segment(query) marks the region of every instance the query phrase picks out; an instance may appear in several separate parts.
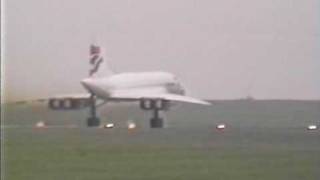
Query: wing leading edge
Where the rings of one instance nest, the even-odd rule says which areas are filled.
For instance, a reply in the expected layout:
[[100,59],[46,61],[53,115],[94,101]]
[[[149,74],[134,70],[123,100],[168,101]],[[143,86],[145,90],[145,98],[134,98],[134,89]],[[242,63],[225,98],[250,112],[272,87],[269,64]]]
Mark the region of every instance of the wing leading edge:
[[[167,93],[159,94],[138,93],[114,93],[110,96],[109,100],[112,101],[137,101],[144,98],[157,99],[162,99],[167,100],[180,102],[191,103],[206,105],[211,105],[211,103],[206,101],[191,97],[187,96],[180,95]],[[32,101],[40,101],[54,99],[89,99],[90,95],[89,93],[84,93],[82,94],[66,94],[49,97],[33,99],[34,100],[24,100],[25,102]]]
[[211,105],[211,103],[206,101],[191,97],[187,96],[180,95],[167,93],[159,94],[144,94],[126,93],[113,93],[110,98],[112,100],[118,101],[117,100],[122,101],[120,100],[127,101],[125,100],[132,101],[139,100],[144,98],[157,99],[161,99],[173,101],[190,103],[206,105]]

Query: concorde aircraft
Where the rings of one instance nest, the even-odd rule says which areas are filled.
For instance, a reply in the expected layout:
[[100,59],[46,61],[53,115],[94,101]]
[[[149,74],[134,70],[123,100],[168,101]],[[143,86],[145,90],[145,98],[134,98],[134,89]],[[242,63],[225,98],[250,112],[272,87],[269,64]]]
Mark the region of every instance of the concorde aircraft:
[[81,81],[81,83],[88,93],[76,95],[66,95],[50,98],[48,102],[49,108],[56,110],[60,110],[77,109],[85,107],[89,107],[90,113],[87,123],[88,127],[100,126],[100,121],[96,114],[97,107],[111,101],[122,102],[135,101],[139,102],[141,110],[146,110],[153,111],[153,116],[150,120],[150,128],[162,128],[164,124],[164,120],[159,115],[159,111],[168,111],[172,102],[180,102],[193,103],[205,105],[210,105],[209,102],[191,97],[185,95],[185,90],[175,75],[167,72],[156,71],[144,72],[136,72],[116,73],[112,72],[106,61],[103,48],[97,45],[91,45],[89,50],[90,52],[89,63],[91,67],[89,71],[89,76]]

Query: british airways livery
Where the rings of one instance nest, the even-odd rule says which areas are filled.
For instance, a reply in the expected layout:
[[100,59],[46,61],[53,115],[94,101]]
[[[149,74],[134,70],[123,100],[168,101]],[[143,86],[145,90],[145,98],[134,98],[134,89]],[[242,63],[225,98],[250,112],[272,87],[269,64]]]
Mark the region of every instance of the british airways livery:
[[[97,115],[96,111],[99,106],[112,101],[120,102],[125,101],[138,101],[141,109],[144,110],[153,111],[153,116],[150,121],[150,127],[155,128],[162,128],[164,124],[163,118],[159,117],[159,111],[168,111],[172,102],[180,102],[193,103],[205,105],[210,105],[210,103],[202,100],[191,97],[185,95],[185,90],[175,75],[167,72],[156,71],[144,72],[137,72],[115,73],[108,67],[105,59],[103,50],[100,46],[94,45],[90,45],[90,56],[89,63],[91,67],[87,78],[81,80],[81,83],[88,93],[85,94],[57,96],[49,99],[49,108],[56,110],[76,109],[89,106],[90,112],[89,118],[87,120],[87,125],[91,127],[100,125],[100,121]],[[101,100],[101,104],[97,102]]]

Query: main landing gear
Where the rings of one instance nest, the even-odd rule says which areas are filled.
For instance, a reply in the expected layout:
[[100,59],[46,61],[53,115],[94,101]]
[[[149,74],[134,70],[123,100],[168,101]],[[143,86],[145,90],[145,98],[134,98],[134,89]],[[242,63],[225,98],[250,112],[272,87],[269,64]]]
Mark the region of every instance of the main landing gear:
[[141,109],[146,110],[151,110],[153,115],[151,119],[150,120],[150,127],[153,128],[163,128],[164,126],[164,118],[161,118],[160,116],[160,112],[161,110],[164,111],[169,109],[169,101],[164,100],[160,99],[143,99],[141,100],[140,101],[140,105]]
[[164,119],[160,117],[159,116],[159,111],[158,109],[154,109],[153,112],[153,116],[150,120],[150,127],[153,128],[163,128],[164,126]]
[[[152,117],[150,120],[150,127],[153,128],[163,128],[164,126],[164,118],[160,117],[160,111],[164,111],[168,110],[170,106],[170,102],[166,100],[160,99],[144,99],[140,100],[140,105],[141,109],[145,110],[149,110],[152,111]],[[91,94],[89,101],[90,115],[87,120],[87,126],[90,127],[95,127],[100,126],[100,120],[97,116],[97,112],[96,97],[94,94]]]
[[90,127],[96,127],[100,125],[100,120],[97,116],[96,109],[97,109],[96,104],[96,98],[94,94],[91,94],[89,101],[90,115],[88,119],[87,120],[87,126]]

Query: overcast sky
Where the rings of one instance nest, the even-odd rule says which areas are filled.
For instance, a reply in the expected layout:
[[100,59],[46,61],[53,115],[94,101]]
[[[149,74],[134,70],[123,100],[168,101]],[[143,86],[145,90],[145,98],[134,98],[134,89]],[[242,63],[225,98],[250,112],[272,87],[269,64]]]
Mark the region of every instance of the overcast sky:
[[241,98],[249,95],[262,99],[320,99],[320,70],[319,27],[320,7],[317,0],[227,0],[223,1],[213,0],[94,0],[87,1],[70,0],[5,0],[5,49],[4,53],[5,93],[6,97],[11,100],[40,97],[61,93],[84,92],[78,81],[87,76],[89,67],[88,62],[88,48],[91,42],[97,42],[104,46],[110,59],[110,63],[116,72],[163,70],[177,74],[193,96],[203,98],[226,99]]

